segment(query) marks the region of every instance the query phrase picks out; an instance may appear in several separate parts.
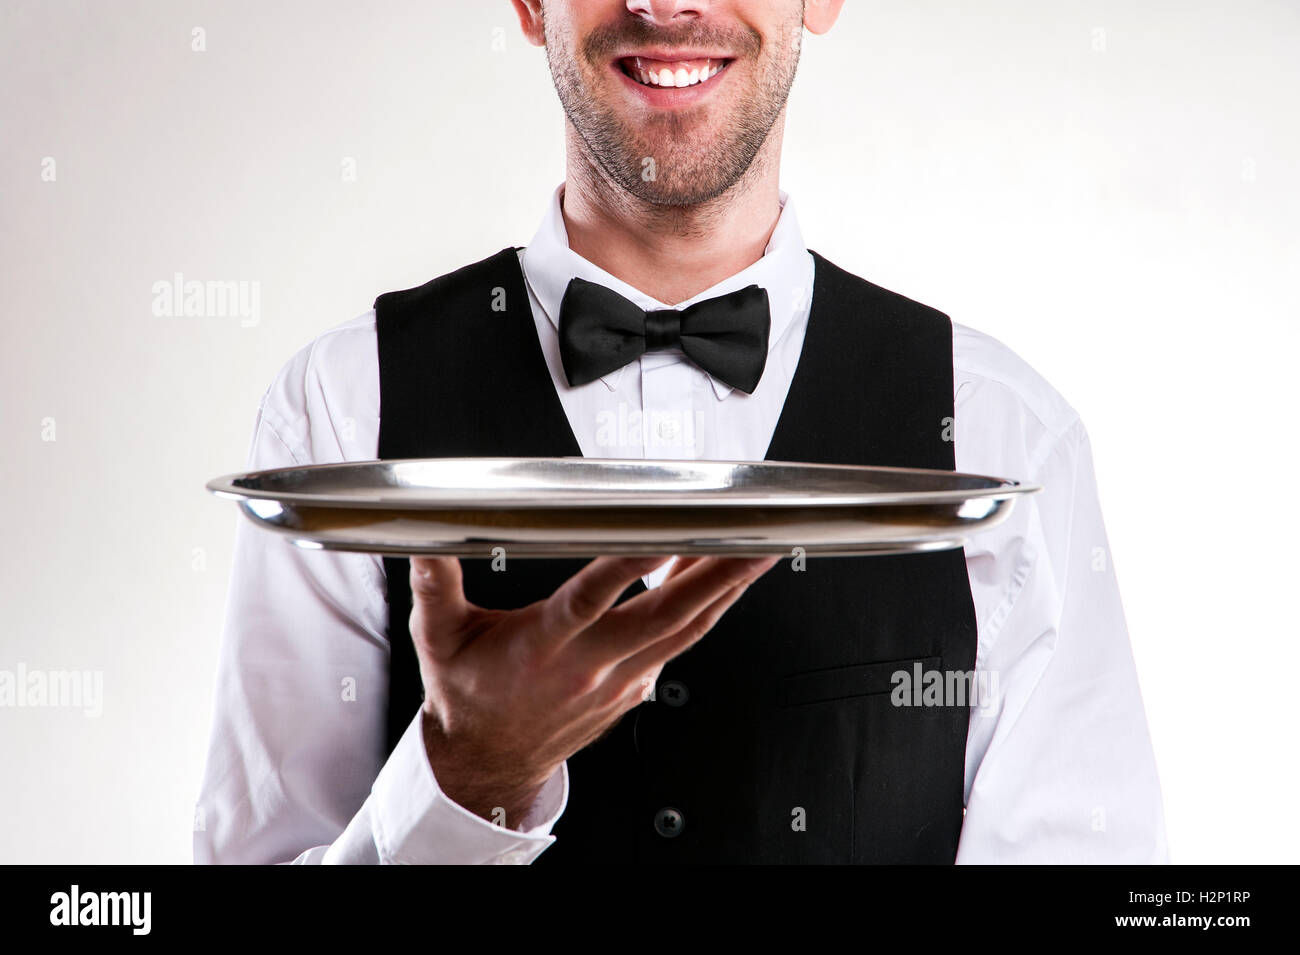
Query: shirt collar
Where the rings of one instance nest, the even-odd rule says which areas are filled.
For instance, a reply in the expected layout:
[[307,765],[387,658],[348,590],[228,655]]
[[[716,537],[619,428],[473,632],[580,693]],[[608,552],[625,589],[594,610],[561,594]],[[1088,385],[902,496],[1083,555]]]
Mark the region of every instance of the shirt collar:
[[[575,277],[603,285],[646,310],[672,308],[683,309],[699,301],[756,284],[767,290],[770,308],[769,352],[775,347],[793,321],[797,309],[806,303],[811,290],[806,288],[808,255],[791,201],[785,192],[779,192],[781,212],[763,256],[749,267],[689,299],[671,306],[654,299],[571,251],[561,210],[563,183],[553,193],[541,225],[521,257],[526,280],[551,324],[558,330],[560,304],[568,284]],[[623,366],[599,378],[610,391],[615,390],[627,366]],[[734,389],[709,375],[717,400],[725,400]]]

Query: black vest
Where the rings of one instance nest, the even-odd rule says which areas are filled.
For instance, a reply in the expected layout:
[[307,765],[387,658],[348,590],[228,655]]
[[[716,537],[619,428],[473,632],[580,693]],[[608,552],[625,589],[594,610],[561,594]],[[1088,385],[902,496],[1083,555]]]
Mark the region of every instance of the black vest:
[[[553,831],[558,839],[536,862],[748,863],[953,862],[962,825],[964,761],[969,709],[963,706],[894,706],[891,677],[898,670],[972,671],[978,639],[964,552],[951,550],[918,555],[808,558],[803,571],[784,560],[754,584],[702,641],[664,667],[654,698],[635,707],[607,734],[569,759],[570,798]],[[581,456],[540,349],[516,249],[506,251],[413,289],[381,295],[376,302],[381,395],[379,457],[500,456]],[[953,443],[945,438],[945,419],[954,416],[951,321],[945,315],[853,276],[814,253],[816,275],[806,342],[765,459],[955,469]],[[411,603],[408,559],[385,558],[390,616],[389,747],[394,746],[422,702],[422,688],[408,626]],[[462,560],[466,597],[481,606],[510,609],[543,599],[587,561],[512,558],[504,572],[493,572],[489,557]],[[646,589],[638,580],[621,599]]]

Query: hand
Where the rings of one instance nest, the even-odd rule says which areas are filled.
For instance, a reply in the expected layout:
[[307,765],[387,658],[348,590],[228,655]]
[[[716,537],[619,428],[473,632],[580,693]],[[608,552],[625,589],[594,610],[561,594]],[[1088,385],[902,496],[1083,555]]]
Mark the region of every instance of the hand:
[[437,780],[448,797],[483,818],[500,822],[499,809],[512,826],[522,818],[542,787],[566,759],[595,740],[648,695],[665,663],[697,642],[753,582],[781,558],[681,557],[660,586],[614,606],[628,585],[666,562],[667,557],[595,558],[547,598],[514,611],[484,609],[465,600],[460,562],[454,558],[411,558],[412,611],[410,625],[425,690],[423,725],[427,752]]

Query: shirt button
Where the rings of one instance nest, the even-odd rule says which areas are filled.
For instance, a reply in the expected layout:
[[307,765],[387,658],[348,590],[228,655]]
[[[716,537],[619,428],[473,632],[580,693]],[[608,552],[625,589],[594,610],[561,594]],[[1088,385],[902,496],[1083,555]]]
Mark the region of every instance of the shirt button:
[[684,828],[684,816],[676,809],[669,807],[665,807],[656,814],[654,822],[655,829],[662,837],[671,838],[678,836]]
[[685,685],[679,681],[668,681],[661,685],[659,692],[659,696],[668,706],[679,707],[685,704],[689,698],[689,694]]
[[524,851],[516,850],[503,854],[500,858],[501,864],[514,865],[524,864],[528,855]]
[[668,440],[674,439],[678,433],[678,422],[674,419],[669,418],[660,421],[657,428],[658,434],[661,439]]

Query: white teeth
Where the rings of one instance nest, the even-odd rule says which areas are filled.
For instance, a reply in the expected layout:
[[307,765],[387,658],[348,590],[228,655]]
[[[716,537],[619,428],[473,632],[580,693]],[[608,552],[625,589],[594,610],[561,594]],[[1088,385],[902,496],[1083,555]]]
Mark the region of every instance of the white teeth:
[[695,85],[710,79],[723,69],[725,64],[719,63],[710,67],[702,68],[694,68],[688,71],[685,67],[678,68],[675,72],[665,67],[657,72],[637,69],[632,76],[644,85],[679,88]]

